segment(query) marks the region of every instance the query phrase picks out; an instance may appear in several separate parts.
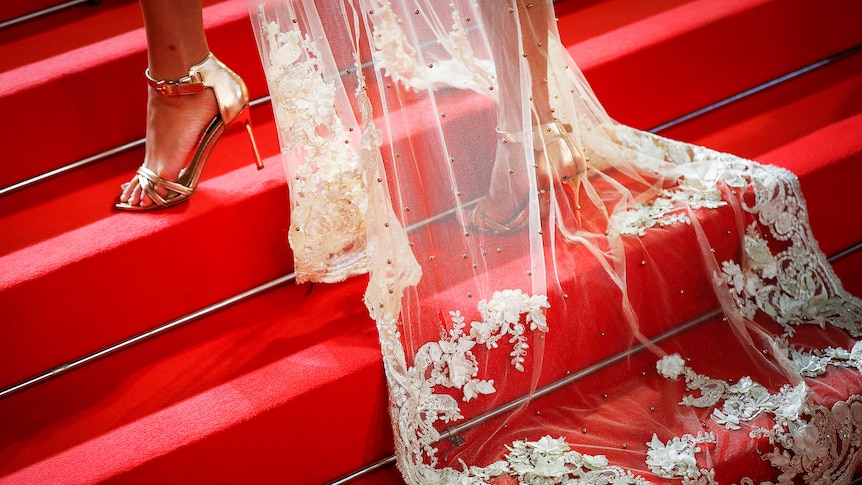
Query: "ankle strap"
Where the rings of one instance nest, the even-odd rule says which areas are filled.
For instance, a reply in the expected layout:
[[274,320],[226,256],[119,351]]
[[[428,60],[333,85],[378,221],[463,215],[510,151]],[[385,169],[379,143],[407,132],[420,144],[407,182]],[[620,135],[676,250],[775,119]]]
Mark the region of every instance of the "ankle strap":
[[158,80],[153,78],[149,73],[149,69],[145,69],[145,76],[149,85],[163,96],[176,96],[197,94],[205,91],[206,87],[204,84],[203,76],[199,69],[201,65],[205,63],[213,56],[210,52],[205,59],[191,67],[187,76],[181,78],[176,80]]
[[193,75],[184,77],[177,80],[157,80],[151,77],[148,68],[145,72],[148,84],[152,87],[160,94],[164,96],[175,96],[197,94],[204,92],[206,89],[202,81],[202,77],[200,73],[194,73]]

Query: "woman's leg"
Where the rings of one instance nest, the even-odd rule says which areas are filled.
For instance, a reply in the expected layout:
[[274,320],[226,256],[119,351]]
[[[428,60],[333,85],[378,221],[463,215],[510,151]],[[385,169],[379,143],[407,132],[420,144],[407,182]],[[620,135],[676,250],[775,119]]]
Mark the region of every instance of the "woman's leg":
[[548,50],[549,22],[551,13],[545,0],[517,0],[518,7],[521,14],[520,28],[523,41],[524,53],[530,70],[533,117],[533,124],[548,123],[554,119],[549,100],[548,79]]
[[[212,89],[198,95],[166,97],[149,88],[147,112],[146,143],[144,165],[166,180],[175,180],[186,163],[189,154],[197,142],[202,132],[218,111]],[[204,31],[201,0],[140,0],[144,20],[148,46],[148,64],[150,77],[159,80],[175,80],[187,76],[190,67],[204,59],[209,51]],[[141,190],[136,175],[124,188],[120,200],[131,205],[149,206],[153,203]],[[158,188],[159,193],[165,195],[164,189]]]
[[[547,78],[547,49],[549,10],[544,0],[491,0],[481,3],[484,18],[494,42],[492,51],[498,83],[497,129],[501,132],[496,150],[488,199],[480,202],[475,219],[505,226],[517,221],[525,207],[529,187],[527,171],[532,169],[535,160],[531,157],[526,161],[524,143],[517,143],[517,139],[530,136],[530,125],[553,121],[553,115],[549,102]],[[526,59],[529,72],[529,79],[521,75],[522,58]],[[525,118],[530,120],[527,127],[523,126]],[[514,133],[515,137],[507,137],[504,133]],[[523,93],[525,88],[530,89],[529,94]],[[526,108],[531,113],[523,113]],[[524,99],[529,96],[529,103]]]

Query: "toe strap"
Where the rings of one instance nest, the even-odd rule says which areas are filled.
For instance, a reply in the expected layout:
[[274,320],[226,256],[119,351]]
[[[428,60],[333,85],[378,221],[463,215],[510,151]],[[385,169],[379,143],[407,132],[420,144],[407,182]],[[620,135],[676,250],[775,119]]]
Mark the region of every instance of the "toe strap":
[[[165,179],[161,177],[151,170],[141,165],[137,171],[139,178],[139,182],[143,192],[152,199],[155,204],[160,206],[167,205],[169,201],[178,197],[187,197],[194,193],[192,189],[184,185]],[[156,188],[163,188],[169,191],[167,198],[157,192]],[[170,192],[174,193],[171,196]]]

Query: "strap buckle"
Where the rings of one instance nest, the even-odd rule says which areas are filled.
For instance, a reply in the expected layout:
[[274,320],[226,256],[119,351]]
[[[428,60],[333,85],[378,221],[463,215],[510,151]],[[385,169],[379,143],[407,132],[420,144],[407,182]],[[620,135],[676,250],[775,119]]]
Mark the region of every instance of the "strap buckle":
[[163,96],[172,96],[189,95],[201,93],[205,91],[206,87],[203,83],[203,75],[199,72],[195,72],[177,80],[157,80],[151,77],[149,73],[149,69],[146,69],[144,73],[148,83],[152,87]]

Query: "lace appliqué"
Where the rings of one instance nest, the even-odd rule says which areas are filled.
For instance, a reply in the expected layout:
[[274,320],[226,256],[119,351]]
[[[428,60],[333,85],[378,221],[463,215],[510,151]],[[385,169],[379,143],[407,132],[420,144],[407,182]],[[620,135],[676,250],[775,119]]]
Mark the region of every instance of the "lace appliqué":
[[617,142],[628,160],[650,172],[670,174],[676,173],[676,186],[662,190],[651,200],[612,215],[609,226],[610,232],[614,234],[644,236],[649,228],[691,223],[689,210],[714,209],[727,205],[722,196],[720,185],[726,178],[724,171],[712,169],[703,173],[704,165],[696,162],[710,162],[709,166],[715,166],[715,162],[724,162],[738,158],[703,147],[691,145],[620,125],[603,125],[604,130]]
[[490,301],[481,301],[478,306],[483,320],[471,322],[469,335],[465,333],[465,319],[458,310],[449,312],[453,325],[449,332],[442,335],[440,341],[426,343],[417,352],[414,367],[420,370],[430,369],[430,383],[448,388],[455,388],[463,391],[463,401],[469,401],[480,394],[490,394],[496,391],[493,386],[493,380],[474,380],[479,371],[478,363],[472,351],[474,345],[483,344],[490,350],[498,347],[498,341],[506,335],[512,336],[509,341],[513,346],[511,362],[514,368],[522,372],[526,354],[529,347],[525,333],[528,325],[530,330],[546,333],[548,329],[543,311],[550,306],[544,295],[534,296],[525,295],[521,290],[504,290],[494,294]]
[[788,356],[795,370],[801,375],[805,377],[815,377],[824,374],[827,370],[827,366],[831,365],[837,367],[856,369],[862,373],[862,342],[856,342],[850,351],[840,348],[828,347],[822,350],[806,351],[801,350],[791,347],[787,348]]
[[290,160],[292,210],[289,237],[294,254],[298,282],[309,280],[329,282],[342,280],[351,275],[367,271],[365,213],[368,207],[368,193],[356,152],[350,144],[350,137],[335,109],[336,86],[323,78],[318,54],[313,41],[297,31],[281,32],[276,22],[267,22],[262,5],[259,10],[262,34],[268,45],[268,63],[266,67],[275,114],[281,134],[284,156],[295,157],[296,162]]
[[[481,301],[478,308],[484,319],[480,322],[471,322],[470,336],[478,343],[486,345],[488,349],[497,348],[497,342],[506,335],[511,335],[509,342],[513,344],[512,359],[512,364],[518,371],[524,371],[523,365],[528,346],[525,335],[525,325],[529,325],[530,331],[548,332],[548,327],[543,310],[550,307],[545,295],[529,296],[518,290],[504,290],[496,293],[489,302]],[[521,324],[521,314],[525,321]]]
[[688,210],[695,210],[703,208],[714,209],[728,204],[722,200],[717,181],[684,176],[679,179],[678,187],[661,191],[656,198],[626,211],[612,215],[610,223],[611,232],[623,235],[645,236],[647,229],[657,226],[662,227],[682,223],[690,225],[691,221]]
[[462,16],[458,11],[453,9],[452,14],[453,23],[450,29],[444,28],[440,19],[436,18],[433,5],[421,10],[423,15],[435,16],[427,20],[434,29],[439,43],[452,58],[440,59],[428,65],[420,64],[417,60],[417,53],[408,40],[399,24],[399,20],[388,0],[376,0],[372,2],[374,12],[370,17],[374,27],[373,36],[376,63],[384,69],[387,75],[409,89],[436,89],[442,87],[454,87],[460,89],[469,89],[496,99],[496,79],[493,63],[489,60],[479,58],[475,56],[467,36],[467,30]]
[[[742,262],[728,261],[722,262],[722,273],[719,277],[729,289],[730,293],[743,316],[753,318],[759,309],[782,325],[788,335],[794,335],[793,324],[812,323],[824,327],[827,323],[847,331],[855,337],[862,336],[862,302],[846,293],[816,243],[807,224],[807,212],[795,176],[782,169],[752,165],[737,166],[728,179],[734,181],[737,187],[753,190],[754,204],[744,206],[745,210],[755,215],[759,223],[753,223],[747,228],[743,243],[744,256]],[[762,231],[768,231],[772,244],[763,236]]]
[[490,394],[496,391],[493,385],[493,380],[479,380],[473,378],[479,373],[479,367],[476,358],[472,352],[472,348],[477,344],[476,340],[463,332],[465,325],[463,316],[457,311],[452,311],[450,315],[454,324],[448,334],[444,334],[438,342],[428,342],[420,348],[415,359],[415,367],[419,369],[431,369],[430,385],[438,385],[448,388],[455,388],[463,391],[463,401],[469,401],[479,394]]
[[463,472],[450,468],[439,470],[438,483],[465,485],[485,485],[504,475],[516,479],[519,484],[538,485],[554,485],[558,484],[579,485],[645,485],[650,482],[619,467],[609,465],[607,458],[602,455],[592,456],[573,451],[563,437],[554,439],[549,436],[545,436],[537,441],[518,440],[507,446],[509,452],[504,459],[485,467],[469,467],[465,465]]
[[715,151],[673,140],[649,133],[637,130],[627,126],[613,123],[602,125],[606,133],[622,148],[627,159],[651,171],[661,170],[663,164],[668,163],[679,165],[688,164],[699,159],[716,157],[721,154]]
[[653,434],[652,440],[647,443],[648,448],[646,462],[650,470],[657,476],[664,478],[682,478],[685,485],[715,484],[715,471],[698,467],[695,454],[701,451],[699,444],[716,444],[716,439],[713,433],[699,432],[697,436],[686,434],[681,437],[674,437],[666,443],[659,440],[656,434]]
[[[660,369],[675,368],[681,359],[678,355],[664,357],[658,366],[660,374],[672,379],[676,375],[685,375],[687,390],[700,391],[701,397],[685,396],[680,404],[689,406],[712,407],[723,401],[720,410],[717,406],[710,417],[713,421],[731,430],[741,429],[740,423],[748,422],[765,413],[770,414],[774,423],[771,428],[753,427],[748,435],[752,438],[766,438],[773,447],[772,451],[762,454],[762,458],[781,472],[774,484],[789,485],[802,478],[805,483],[848,483],[862,457],[862,396],[852,396],[844,401],[838,401],[830,408],[813,403],[809,387],[803,382],[795,386],[785,385],[776,393],[770,393],[765,387],[746,376],[733,385],[698,374],[685,365],[680,374],[664,372]],[[862,345],[858,341],[851,350],[830,348],[820,351],[804,351],[782,346],[780,341],[778,350],[783,351],[796,368],[809,375],[822,375],[828,365],[861,369],[862,365]],[[750,485],[754,483],[751,479],[744,479],[741,483]],[[773,482],[764,482],[760,485],[773,485]]]
[[[591,484],[620,483],[641,483],[633,480],[618,482],[602,477],[628,477],[621,469],[596,467],[607,461],[568,451],[568,444],[563,455],[541,458],[541,452],[559,448],[549,437],[534,444],[526,442],[514,442],[505,462],[498,462],[484,468],[468,467],[461,471],[450,468],[437,468],[437,450],[433,445],[441,436],[435,425],[439,422],[447,423],[462,419],[458,402],[450,393],[460,391],[462,400],[468,401],[482,395],[496,392],[493,380],[477,379],[480,369],[474,350],[477,345],[483,345],[490,350],[498,348],[501,340],[507,337],[512,346],[512,366],[522,371],[528,349],[526,331],[549,332],[544,312],[550,305],[544,295],[528,295],[517,289],[495,292],[490,300],[479,302],[478,309],[483,320],[470,322],[469,327],[460,311],[450,311],[452,326],[438,341],[426,343],[417,352],[412,366],[407,366],[395,320],[378,320],[386,372],[390,385],[393,417],[396,423],[397,442],[401,450],[401,469],[419,483],[485,483],[481,480],[506,473],[520,478],[533,477],[523,483],[559,483],[546,481],[546,474],[563,466],[572,478],[596,477],[579,483]],[[448,389],[447,393],[434,392],[436,387]]]

